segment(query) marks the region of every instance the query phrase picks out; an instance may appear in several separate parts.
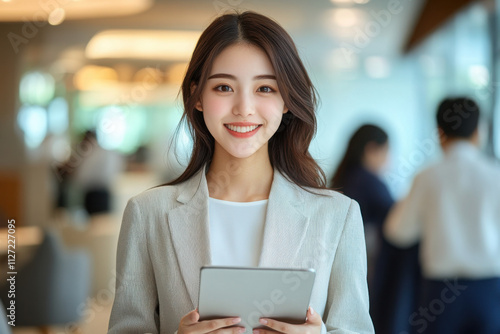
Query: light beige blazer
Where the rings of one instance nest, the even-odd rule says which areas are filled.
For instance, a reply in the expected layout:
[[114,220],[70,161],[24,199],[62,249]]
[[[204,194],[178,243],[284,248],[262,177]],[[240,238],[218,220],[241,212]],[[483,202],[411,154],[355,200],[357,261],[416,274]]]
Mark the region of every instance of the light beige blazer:
[[[202,168],[195,176],[179,185],[158,187],[144,192],[129,201],[125,210],[118,245],[116,294],[109,325],[109,333],[156,333],[175,334],[182,317],[197,307],[200,267],[211,264],[209,236],[208,191],[206,178]],[[321,196],[309,193],[286,179],[282,174],[275,170],[269,198],[259,267],[283,267],[296,268],[313,267],[317,272],[310,305],[323,317],[323,333],[374,333],[369,311],[368,293],[366,278],[366,252],[361,214],[357,203],[345,196],[330,190],[312,190],[328,196]]]

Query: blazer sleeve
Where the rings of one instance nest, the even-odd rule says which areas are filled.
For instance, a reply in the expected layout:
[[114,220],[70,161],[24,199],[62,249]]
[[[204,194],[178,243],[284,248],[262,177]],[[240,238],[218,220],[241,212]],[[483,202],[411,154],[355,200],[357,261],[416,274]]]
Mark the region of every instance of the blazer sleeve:
[[351,202],[340,238],[333,263],[328,289],[327,306],[325,310],[326,321],[325,322],[326,331],[333,334],[362,333],[374,333],[374,330],[371,318],[369,314],[369,302],[367,282],[367,269],[366,248],[364,236],[363,225],[360,209],[357,201],[351,200]]
[[141,216],[140,208],[132,198],[127,204],[124,214],[118,241],[117,254],[117,273],[115,298],[109,323],[108,334],[121,333],[159,333],[159,307],[157,289],[153,269],[148,250],[148,240],[146,222]]

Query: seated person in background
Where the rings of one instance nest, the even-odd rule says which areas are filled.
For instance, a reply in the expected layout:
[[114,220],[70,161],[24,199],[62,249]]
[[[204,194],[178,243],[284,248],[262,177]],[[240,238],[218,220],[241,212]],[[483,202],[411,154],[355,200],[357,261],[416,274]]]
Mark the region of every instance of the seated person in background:
[[438,107],[437,122],[440,133],[440,143],[444,153],[443,159],[417,175],[407,198],[396,205],[390,214],[383,230],[388,240],[401,247],[410,247],[421,240],[420,259],[424,279],[419,307],[409,318],[409,322],[418,332],[448,334],[466,333],[487,334],[500,333],[500,170],[478,151],[479,138],[478,129],[479,109],[475,102],[467,98],[447,98]]

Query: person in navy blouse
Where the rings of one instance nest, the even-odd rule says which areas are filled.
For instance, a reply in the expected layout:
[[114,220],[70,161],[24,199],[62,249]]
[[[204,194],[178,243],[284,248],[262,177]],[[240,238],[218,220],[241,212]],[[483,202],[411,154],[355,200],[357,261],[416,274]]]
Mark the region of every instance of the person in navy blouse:
[[410,329],[408,319],[416,304],[416,295],[419,284],[420,272],[418,262],[418,245],[408,249],[400,249],[387,242],[383,237],[382,228],[387,215],[394,204],[394,200],[387,187],[380,175],[387,161],[389,149],[389,141],[387,133],[376,125],[366,124],[357,129],[350,139],[344,155],[331,181],[332,188],[355,200],[359,203],[363,217],[368,256],[368,280],[370,296],[370,313],[377,333],[398,333]]

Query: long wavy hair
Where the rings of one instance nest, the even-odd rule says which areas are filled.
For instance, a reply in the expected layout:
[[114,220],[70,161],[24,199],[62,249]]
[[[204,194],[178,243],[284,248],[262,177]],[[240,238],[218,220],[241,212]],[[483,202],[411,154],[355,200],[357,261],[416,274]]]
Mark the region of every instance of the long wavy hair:
[[271,165],[300,187],[310,187],[320,189],[326,189],[326,178],[324,173],[308,151],[310,143],[316,131],[317,123],[315,113],[317,103],[316,92],[303,64],[291,37],[279,24],[267,17],[250,11],[240,13],[226,14],[216,18],[202,34],[195,48],[182,84],[182,94],[184,110],[177,132],[184,122],[187,122],[188,128],[193,140],[193,148],[188,165],[185,170],[179,177],[164,185],[174,185],[187,180],[199,171],[205,164],[210,162],[213,156],[215,140],[207,128],[201,112],[196,110],[195,105],[199,101],[215,59],[225,48],[237,43],[246,43],[259,47],[267,54],[275,71],[278,87],[288,111],[283,117],[279,129],[270,139],[268,145],[269,156]]
[[332,188],[339,190],[344,186],[345,180],[348,172],[354,168],[361,166],[365,153],[366,146],[370,143],[374,143],[380,146],[386,144],[388,141],[388,136],[386,132],[376,125],[366,124],[357,129],[350,139],[344,155],[331,181]]

